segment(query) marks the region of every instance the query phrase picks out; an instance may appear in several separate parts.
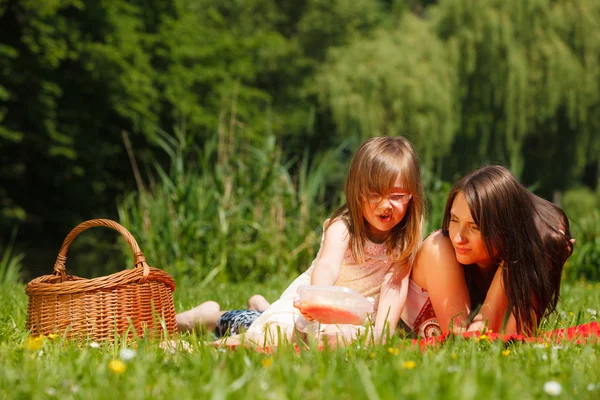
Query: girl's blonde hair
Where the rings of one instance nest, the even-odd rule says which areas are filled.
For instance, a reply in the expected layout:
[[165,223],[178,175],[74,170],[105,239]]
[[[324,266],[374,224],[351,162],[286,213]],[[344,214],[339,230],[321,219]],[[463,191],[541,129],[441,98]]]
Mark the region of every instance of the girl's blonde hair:
[[354,258],[359,262],[364,261],[365,257],[363,249],[367,238],[367,223],[363,214],[363,209],[370,193],[388,194],[399,176],[406,190],[413,195],[407,206],[407,211],[401,222],[393,228],[390,235],[386,240],[388,253],[394,260],[411,265],[414,261],[422,236],[422,224],[424,208],[423,190],[418,161],[411,143],[403,137],[396,138],[384,136],[371,138],[361,145],[352,159],[346,179],[344,191],[346,199],[346,203],[333,213],[332,222],[339,218],[345,221],[350,233],[350,247]]

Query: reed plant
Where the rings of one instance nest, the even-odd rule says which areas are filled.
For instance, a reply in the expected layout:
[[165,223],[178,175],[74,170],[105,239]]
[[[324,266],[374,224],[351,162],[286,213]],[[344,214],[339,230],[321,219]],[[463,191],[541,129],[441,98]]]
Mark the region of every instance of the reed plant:
[[9,241],[6,245],[0,244],[0,252],[1,256],[0,263],[0,284],[15,284],[20,280],[21,266],[21,262],[24,256],[22,253],[14,253],[14,244],[17,232],[16,228],[13,232]]
[[119,206],[120,221],[134,234],[151,263],[168,271],[180,282],[184,278],[206,285],[214,280],[221,281],[263,280],[272,275],[290,276],[308,267],[315,255],[319,244],[323,221],[329,208],[340,203],[339,194],[330,195],[326,188],[342,188],[342,182],[334,180],[343,177],[345,171],[337,171],[339,149],[323,153],[318,157],[310,157],[308,153],[300,160],[287,160],[282,147],[269,135],[251,141],[235,135],[220,135],[201,144],[195,143],[192,135],[179,130],[172,134],[159,130],[154,141],[169,156],[170,166],[164,169],[158,161],[153,164],[155,172],[144,184],[139,178],[139,190],[128,195]]

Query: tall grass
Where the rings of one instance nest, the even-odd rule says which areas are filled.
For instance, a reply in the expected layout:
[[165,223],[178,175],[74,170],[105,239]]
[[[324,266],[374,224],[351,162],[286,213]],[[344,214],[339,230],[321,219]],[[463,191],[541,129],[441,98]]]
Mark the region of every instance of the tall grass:
[[[252,144],[239,138],[209,140],[201,146],[194,143],[191,136],[179,131],[172,135],[158,131],[155,141],[170,159],[169,169],[163,169],[158,162],[154,164],[155,174],[147,189],[143,188],[125,198],[119,208],[120,219],[134,234],[151,264],[167,270],[177,278],[185,278],[206,285],[214,280],[223,281],[261,280],[269,276],[282,274],[288,276],[306,268],[315,256],[320,239],[323,221],[331,204],[339,203],[339,195],[328,197],[327,186],[333,184],[339,188],[341,183],[331,181],[345,174],[335,170],[340,163],[332,161],[341,153],[336,149],[311,159],[307,154],[303,159],[286,162],[282,149],[276,142],[274,136],[267,136]],[[292,176],[290,170],[300,171]]]
[[24,256],[24,255],[20,253],[14,254],[13,248],[17,232],[15,228],[8,243],[6,246],[0,245],[0,254],[2,254],[2,258],[0,260],[0,284],[15,284],[20,280],[21,262]]

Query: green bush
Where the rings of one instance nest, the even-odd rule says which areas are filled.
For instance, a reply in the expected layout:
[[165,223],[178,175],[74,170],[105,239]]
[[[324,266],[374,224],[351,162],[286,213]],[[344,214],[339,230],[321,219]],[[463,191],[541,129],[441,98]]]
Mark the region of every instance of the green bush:
[[571,221],[577,221],[590,216],[595,209],[597,209],[600,204],[596,194],[590,189],[586,187],[580,187],[571,189],[565,192],[562,198],[561,203],[563,209]]
[[444,211],[447,198],[452,186],[453,185],[434,177],[432,173],[426,169],[424,169],[422,174],[424,186],[424,190],[427,201],[427,209],[425,218],[424,235],[428,235],[435,230],[441,229],[442,225]]
[[572,235],[576,240],[573,253],[567,262],[565,269],[565,276],[569,279],[583,279],[600,280],[600,210],[596,209],[586,216],[576,220],[571,220],[571,227]]

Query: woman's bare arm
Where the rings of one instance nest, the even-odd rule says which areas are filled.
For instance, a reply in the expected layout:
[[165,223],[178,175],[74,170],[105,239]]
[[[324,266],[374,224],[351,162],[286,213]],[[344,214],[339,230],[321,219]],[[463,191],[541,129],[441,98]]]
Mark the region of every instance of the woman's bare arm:
[[444,333],[451,329],[456,331],[461,329],[468,317],[470,306],[470,299],[464,275],[464,266],[457,261],[451,240],[440,232],[436,232],[426,239],[419,250],[412,273],[412,279],[420,286],[428,291],[433,308],[441,328]]

